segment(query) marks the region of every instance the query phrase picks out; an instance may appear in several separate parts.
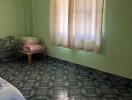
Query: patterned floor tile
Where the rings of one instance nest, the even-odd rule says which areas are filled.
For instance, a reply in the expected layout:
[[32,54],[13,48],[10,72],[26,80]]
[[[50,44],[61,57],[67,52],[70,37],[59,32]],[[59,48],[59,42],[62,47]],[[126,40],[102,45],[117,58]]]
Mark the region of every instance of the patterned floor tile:
[[43,62],[39,61],[34,61],[32,65],[28,65],[27,62],[23,61],[16,63],[15,62],[2,64],[0,66],[0,77],[1,77],[8,81],[20,90],[27,100],[132,100],[132,80],[129,80],[121,77],[108,74],[99,71],[83,66],[67,62],[61,60],[55,59],[49,57],[47,62],[45,65]]

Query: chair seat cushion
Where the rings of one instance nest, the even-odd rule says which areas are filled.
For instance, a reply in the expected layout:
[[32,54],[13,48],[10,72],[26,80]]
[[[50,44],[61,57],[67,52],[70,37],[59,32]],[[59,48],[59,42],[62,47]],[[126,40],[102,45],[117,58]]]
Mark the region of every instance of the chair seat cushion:
[[28,44],[23,46],[23,50],[27,52],[33,52],[40,51],[44,50],[44,46],[37,44]]

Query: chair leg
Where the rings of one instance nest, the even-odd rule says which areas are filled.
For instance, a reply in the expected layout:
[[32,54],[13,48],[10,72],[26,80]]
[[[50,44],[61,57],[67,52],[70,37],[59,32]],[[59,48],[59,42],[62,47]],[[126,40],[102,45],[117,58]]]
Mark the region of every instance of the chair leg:
[[43,58],[45,65],[47,61],[46,60],[46,56],[47,55],[43,54]]
[[27,54],[28,58],[28,64],[32,64],[32,54]]

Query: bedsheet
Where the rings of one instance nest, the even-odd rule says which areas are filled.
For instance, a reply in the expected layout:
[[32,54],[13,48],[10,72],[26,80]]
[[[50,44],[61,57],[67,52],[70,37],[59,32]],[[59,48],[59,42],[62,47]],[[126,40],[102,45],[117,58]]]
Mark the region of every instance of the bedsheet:
[[26,100],[18,89],[12,85],[11,84],[0,77],[0,100]]

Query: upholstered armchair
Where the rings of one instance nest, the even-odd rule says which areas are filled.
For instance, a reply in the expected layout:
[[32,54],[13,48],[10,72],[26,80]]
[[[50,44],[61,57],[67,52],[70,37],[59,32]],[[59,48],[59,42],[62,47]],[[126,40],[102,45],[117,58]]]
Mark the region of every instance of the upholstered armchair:
[[46,62],[47,50],[46,46],[45,45],[40,43],[40,40],[36,37],[21,37],[19,40],[19,42],[16,42],[20,45],[17,45],[17,51],[16,58],[20,58],[21,57],[20,53],[21,54],[27,55],[29,65],[30,64],[32,63],[32,55],[35,54],[41,54],[43,56],[44,60],[44,62]]
[[0,62],[6,62],[15,60],[15,54],[16,42],[15,37],[11,36],[8,36],[4,38],[0,38]]

